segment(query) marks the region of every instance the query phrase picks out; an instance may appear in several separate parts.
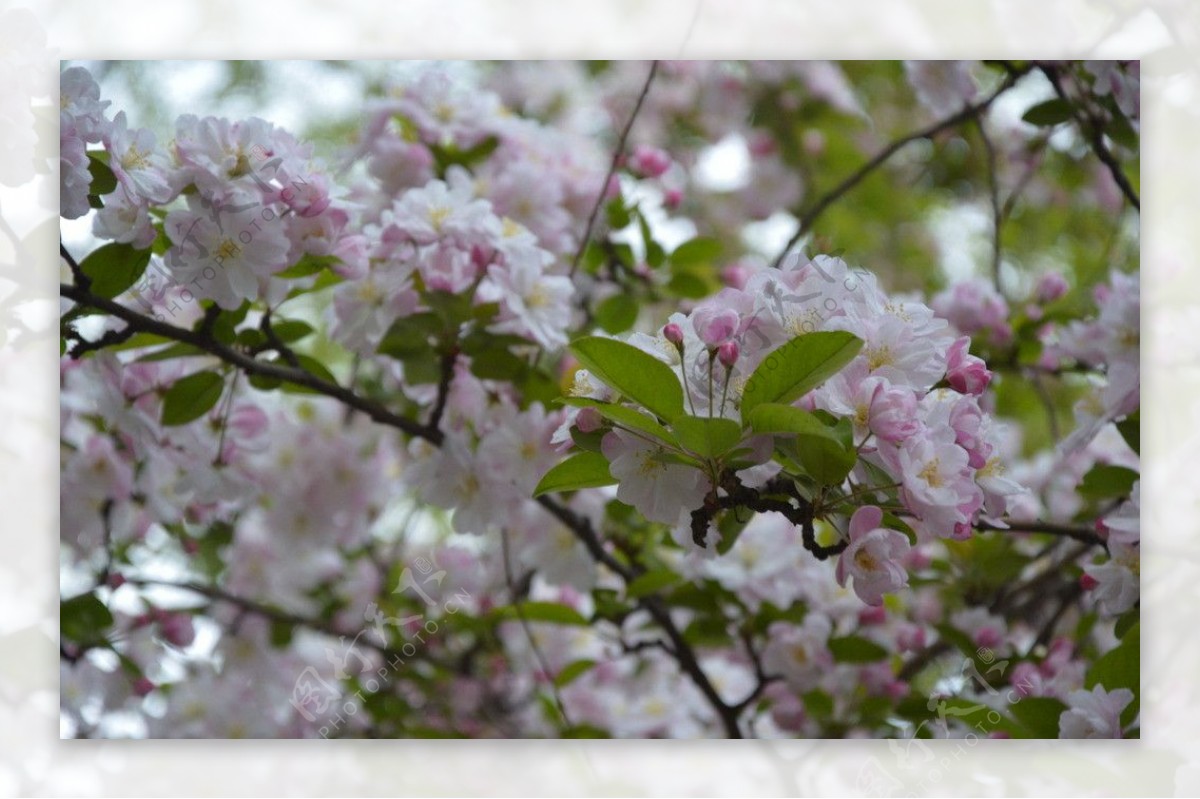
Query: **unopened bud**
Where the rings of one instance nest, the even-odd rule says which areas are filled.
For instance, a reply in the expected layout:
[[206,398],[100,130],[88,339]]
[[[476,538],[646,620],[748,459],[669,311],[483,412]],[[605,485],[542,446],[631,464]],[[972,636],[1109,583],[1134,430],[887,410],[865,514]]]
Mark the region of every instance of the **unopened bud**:
[[682,330],[678,324],[674,323],[669,323],[662,330],[664,337],[678,349],[682,350],[683,342],[684,338]]
[[719,346],[717,352],[718,359],[727,369],[731,369],[737,361],[740,354],[738,344],[734,341],[727,341]]

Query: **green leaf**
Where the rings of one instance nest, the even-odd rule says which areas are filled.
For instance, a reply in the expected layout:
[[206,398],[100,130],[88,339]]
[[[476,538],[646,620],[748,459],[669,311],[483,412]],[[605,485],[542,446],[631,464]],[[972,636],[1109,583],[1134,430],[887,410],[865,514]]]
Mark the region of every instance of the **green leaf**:
[[1033,106],[1023,115],[1022,120],[1032,125],[1041,126],[1053,126],[1070,120],[1072,116],[1070,104],[1059,98],[1054,98]]
[[281,320],[272,322],[272,329],[278,339],[285,343],[291,343],[297,341],[306,337],[314,332],[313,327],[306,322],[298,320]]
[[714,238],[697,237],[681,244],[670,254],[669,259],[672,266],[680,267],[710,264],[721,256],[723,248],[721,243]]
[[837,373],[855,357],[863,346],[862,340],[845,331],[828,331],[804,334],[790,340],[769,354],[755,370],[747,382],[742,398],[742,410],[743,418],[758,405],[764,403],[776,403],[789,404]]
[[402,360],[412,355],[428,352],[433,348],[429,338],[441,330],[442,325],[437,315],[431,312],[426,312],[396,319],[385,334],[377,349],[378,353]]
[[482,379],[511,381],[521,374],[527,367],[526,362],[503,347],[499,347],[477,353],[471,360],[470,369],[471,373]]
[[109,194],[116,190],[118,182],[112,170],[101,156],[107,157],[107,153],[92,152],[88,154],[90,171],[92,180],[88,190],[88,195],[101,196]]
[[573,455],[550,469],[540,480],[532,496],[537,497],[545,494],[611,485],[618,481],[610,474],[608,462],[601,454],[585,451]]
[[1098,464],[1088,471],[1078,489],[1080,495],[1091,500],[1098,501],[1128,497],[1132,491],[1133,485],[1140,478],[1137,471],[1124,467],[1105,464]]
[[1119,639],[1123,639],[1126,635],[1140,620],[1140,608],[1136,605],[1125,613],[1120,616],[1114,626],[1114,635]]
[[554,678],[554,682],[555,686],[561,688],[570,684],[591,669],[596,665],[596,660],[584,659],[571,662],[560,671]]
[[1086,674],[1085,685],[1089,690],[1098,684],[1110,691],[1120,688],[1128,688],[1137,695],[1140,685],[1140,624],[1134,623],[1119,645],[1096,660]]
[[1040,739],[1057,739],[1059,732],[1059,719],[1062,713],[1068,707],[1062,702],[1054,697],[1023,697],[1009,705],[1009,712],[1015,721],[1028,730],[1028,737]]
[[795,455],[800,464],[809,475],[824,485],[841,485],[858,459],[856,453],[843,439],[850,426],[849,419],[839,420],[837,427],[829,427],[814,414],[793,406],[774,403],[764,403],[753,408],[748,415],[749,424],[755,432],[779,435],[796,434]]
[[638,312],[638,303],[633,297],[625,293],[621,293],[608,298],[599,304],[595,313],[597,323],[606,331],[612,334],[618,334],[631,328],[637,320]]
[[[328,383],[337,385],[337,379],[322,362],[311,356],[297,353],[296,358],[303,370]],[[286,393],[303,394],[319,394],[322,393],[311,388],[286,381],[283,381],[280,389]]]
[[628,598],[637,599],[649,595],[678,584],[682,581],[682,577],[669,569],[655,569],[644,573],[636,578],[627,585],[625,593]]
[[224,380],[218,372],[206,371],[190,375],[175,382],[164,396],[161,414],[161,423],[165,426],[174,426],[188,423],[202,416],[216,404],[223,392]]
[[674,445],[675,440],[671,433],[647,414],[626,406],[603,402],[581,397],[569,397],[561,399],[563,403],[575,407],[587,407],[596,409],[602,417],[624,428],[646,434],[668,445]]
[[570,349],[582,366],[613,389],[637,402],[669,422],[683,414],[683,392],[679,380],[671,368],[653,356],[625,342],[599,337],[583,337],[572,343]]
[[520,603],[520,616],[515,605],[511,605],[498,608],[491,613],[497,620],[522,618],[531,623],[547,623],[578,626],[587,626],[589,621],[577,611],[566,605],[550,602],[527,601]]
[[61,602],[60,607],[60,631],[63,638],[82,643],[89,643],[102,640],[104,631],[113,624],[114,619],[110,611],[94,593],[86,593]]
[[801,436],[815,436],[827,438],[832,441],[837,442],[834,432],[814,414],[798,407],[776,403],[764,403],[751,409],[747,414],[744,410],[743,415],[753,431],[762,434],[793,434]]
[[320,272],[335,264],[339,263],[341,259],[334,255],[318,256],[306,253],[294,264],[272,275],[273,277],[283,279],[294,279],[306,277]]
[[719,458],[734,448],[741,441],[742,434],[740,426],[732,420],[723,418],[710,418],[685,415],[676,419],[672,426],[679,444],[688,450],[703,458]]
[[887,650],[874,642],[860,636],[851,635],[843,637],[829,638],[828,647],[835,660],[842,663],[863,663],[879,661],[889,656]]
[[116,297],[134,285],[142,275],[150,262],[151,250],[138,250],[127,244],[112,242],[101,247],[89,254],[80,264],[80,269],[91,281],[90,292],[96,295],[108,299]]

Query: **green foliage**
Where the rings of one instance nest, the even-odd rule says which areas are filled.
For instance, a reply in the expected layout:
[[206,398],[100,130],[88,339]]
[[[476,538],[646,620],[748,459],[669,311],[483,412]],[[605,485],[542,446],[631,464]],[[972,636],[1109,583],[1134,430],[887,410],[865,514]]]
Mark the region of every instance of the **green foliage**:
[[161,423],[165,426],[175,426],[191,422],[208,412],[217,402],[224,390],[224,378],[216,371],[203,371],[182,378],[174,383],[167,391],[163,398],[161,417]]
[[551,469],[542,477],[532,495],[536,497],[547,493],[567,491],[610,485],[618,482],[610,474],[607,461],[602,454],[584,451],[571,456]]
[[681,446],[702,458],[720,458],[734,448],[741,439],[742,434],[739,425],[731,420],[722,418],[713,418],[685,415],[676,419],[672,426],[677,440]]
[[741,403],[743,417],[750,413],[760,403],[790,403],[820,385],[847,365],[861,350],[863,342],[851,333],[840,331],[808,333],[792,339],[768,354],[751,375],[744,390]]
[[150,250],[138,250],[127,244],[112,242],[99,247],[86,257],[79,265],[81,272],[91,280],[90,291],[97,296],[110,299],[118,296],[135,284],[143,274],[150,261],[151,254]]
[[642,405],[670,423],[683,413],[683,391],[677,376],[666,364],[632,345],[616,340],[597,337],[583,337],[572,343],[570,349],[582,366],[615,391]]
[[112,614],[100,599],[93,593],[86,593],[60,602],[60,631],[63,638],[84,645],[97,643],[103,640],[105,633],[115,620]]

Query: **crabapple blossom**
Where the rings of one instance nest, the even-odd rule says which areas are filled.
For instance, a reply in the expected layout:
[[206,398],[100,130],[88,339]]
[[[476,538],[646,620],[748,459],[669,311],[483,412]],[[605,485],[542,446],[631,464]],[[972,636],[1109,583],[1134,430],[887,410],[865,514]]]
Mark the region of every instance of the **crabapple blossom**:
[[849,546],[839,557],[837,568],[838,583],[844,586],[848,578],[853,578],[855,593],[867,604],[877,606],[882,604],[883,594],[898,590],[907,585],[908,575],[898,561],[909,549],[909,542],[902,533],[882,527],[883,512],[876,506],[866,506],[856,510],[849,523]]
[[[113,110],[87,69],[61,72],[60,171],[63,242],[61,339],[62,719],[64,734],[81,737],[546,737],[888,737],[926,722],[947,688],[1010,717],[1010,710],[958,668],[996,654],[1001,681],[1021,696],[1063,700],[1062,736],[1117,736],[1135,690],[1082,690],[1099,658],[1128,642],[1140,609],[1139,286],[1127,255],[1137,251],[1133,204],[1096,207],[1097,185],[1064,195],[1059,160],[1090,182],[1098,164],[1086,146],[1036,164],[1037,126],[1007,122],[976,94],[976,80],[1002,95],[1025,78],[981,62],[845,68],[833,62],[572,63],[414,64],[388,71],[349,128],[309,125],[310,142],[261,117],[227,118],[200,108],[160,126],[136,106]],[[959,112],[989,134],[999,181],[1029,173],[1002,244],[1006,300],[969,247],[948,247],[925,211],[976,212],[988,202],[979,138],[950,123],[945,138],[970,154],[947,173],[945,147],[906,150],[903,170],[870,165],[887,140]],[[1125,115],[1135,67],[1049,63],[1080,112]],[[1074,222],[1116,225],[1106,281],[1098,285]],[[822,193],[865,163],[871,178],[858,206]],[[800,208],[804,235],[776,244],[778,222]],[[943,713],[946,736],[969,736],[972,720]],[[935,273],[922,256],[932,242],[945,261]],[[716,168],[733,152],[737,176]]]
[[1060,738],[1076,738],[1098,739],[1123,737],[1120,720],[1121,712],[1133,701],[1133,692],[1124,688],[1109,691],[1097,684],[1091,691],[1077,690],[1067,696],[1068,709],[1064,711],[1059,720]]
[[636,508],[648,519],[668,524],[677,524],[682,514],[698,507],[710,489],[709,481],[696,469],[670,461],[662,449],[623,430],[613,430],[604,437],[602,447],[612,475],[620,481],[617,494],[618,499]]

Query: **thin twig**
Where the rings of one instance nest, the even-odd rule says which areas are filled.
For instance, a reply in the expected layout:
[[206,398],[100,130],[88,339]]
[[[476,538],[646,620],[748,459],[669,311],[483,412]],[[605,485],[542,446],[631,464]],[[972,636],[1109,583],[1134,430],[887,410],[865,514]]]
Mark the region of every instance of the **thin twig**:
[[998,97],[1012,87],[1024,72],[1018,71],[1007,76],[999,88],[979,103],[966,106],[962,110],[943,120],[895,140],[820,199],[806,212],[800,215],[797,230],[773,262],[774,268],[779,268],[792,249],[809,231],[818,218],[835,202],[858,185],[861,181],[886,162],[897,152],[908,144],[919,140],[931,138],[945,130],[954,127],[986,110]]
[[596,218],[607,194],[609,185],[623,156],[628,136],[644,102],[657,71],[660,62],[653,60],[645,82],[614,150],[609,169],[588,218],[586,226],[568,276],[573,277],[578,269],[590,240]]
[[1050,82],[1060,100],[1066,103],[1074,120],[1087,140],[1090,147],[1099,159],[1107,168],[1126,199],[1140,212],[1140,198],[1124,173],[1118,161],[1104,141],[1103,127],[1088,109],[1080,109],[1068,96],[1062,84],[1057,67],[1047,64],[1037,64],[1039,68]]
[[501,528],[502,557],[506,583],[514,611],[529,643],[531,649],[543,674],[548,681],[553,699],[564,724],[568,729],[574,726],[566,709],[549,663],[535,637],[533,631],[524,611],[522,598],[518,593],[513,576],[510,555],[509,531],[507,527]]
[[997,292],[1003,294],[1001,286],[1001,258],[1003,217],[1003,209],[1000,198],[997,165],[996,150],[987,132],[982,118],[977,116],[974,120],[985,149],[989,195],[992,210],[993,230],[991,269],[994,286]]

